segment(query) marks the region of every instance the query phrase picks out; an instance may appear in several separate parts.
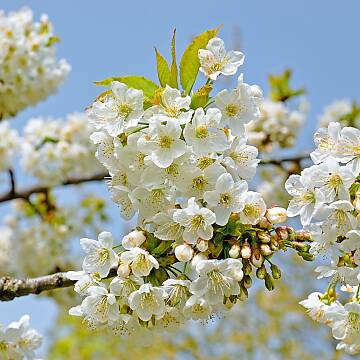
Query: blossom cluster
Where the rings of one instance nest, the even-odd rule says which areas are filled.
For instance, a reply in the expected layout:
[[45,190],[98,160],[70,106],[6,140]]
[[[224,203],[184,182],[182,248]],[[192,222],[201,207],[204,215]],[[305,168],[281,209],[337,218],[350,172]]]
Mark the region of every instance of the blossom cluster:
[[[292,197],[287,212],[289,216],[299,215],[303,226],[311,233],[313,241],[309,247],[309,252],[315,255],[320,254],[330,262],[315,269],[319,274],[318,278],[331,278],[328,290],[324,294],[316,293],[310,294],[309,299],[302,302],[313,318],[330,326],[334,337],[339,340],[338,349],[342,349],[351,354],[360,353],[360,300],[359,296],[360,270],[360,234],[359,227],[360,201],[360,184],[359,180],[360,168],[360,130],[349,127],[341,128],[340,123],[332,122],[325,128],[321,128],[316,132],[314,137],[317,148],[310,155],[315,164],[303,170],[300,175],[291,175],[285,185],[287,190]],[[336,284],[343,284],[342,289],[348,291],[352,294],[346,304],[342,305],[337,299]]]
[[36,118],[30,119],[25,128],[23,136],[21,140],[21,165],[25,172],[37,178],[41,184],[52,185],[58,184],[72,177],[87,177],[101,172],[102,167],[94,157],[95,147],[92,143],[89,138],[94,129],[88,122],[86,114],[80,113],[69,114],[65,119],[52,119]]
[[40,346],[42,342],[42,336],[35,330],[30,327],[30,319],[28,315],[25,315],[21,317],[19,321],[10,323],[5,329],[0,323],[0,354],[2,359],[12,359],[16,360],[25,359],[30,360],[37,359],[35,352]]
[[34,105],[40,101],[45,99],[48,95],[56,91],[58,87],[64,80],[71,68],[64,59],[57,62],[54,44],[58,39],[54,36],[52,26],[46,15],[42,15],[39,22],[34,22],[33,18],[33,14],[31,10],[25,8],[16,12],[12,12],[7,15],[2,11],[0,11],[0,118],[6,118],[14,116],[20,111],[29,106]]
[[18,134],[16,130],[12,129],[7,121],[0,122],[0,172],[7,170],[11,168],[13,159],[17,154],[20,148],[20,139]]
[[[248,190],[248,181],[254,177],[258,163],[256,147],[247,145],[245,125],[260,116],[261,91],[258,87],[244,83],[242,74],[235,90],[222,90],[202,106],[192,107],[193,98],[168,85],[157,92],[157,102],[144,109],[144,92],[117,81],[110,81],[110,89],[96,100],[89,111],[89,120],[97,130],[90,136],[97,147],[96,156],[109,171],[110,177],[108,184],[114,201],[120,205],[122,215],[128,220],[138,213],[138,227],[123,238],[121,244],[114,246],[112,234],[108,232],[100,233],[98,241],[84,238],[79,241],[86,254],[81,272],[68,272],[68,278],[76,280],[75,291],[84,297],[81,304],[70,309],[70,314],[83,317],[90,327],[108,328],[117,334],[151,334],[153,329],[166,330],[175,328],[187,320],[205,320],[247,298],[254,272],[269,291],[274,288],[273,280],[281,277],[280,269],[269,259],[279,249],[294,248],[304,259],[312,256],[304,250],[306,236],[297,233],[291,228],[273,226],[286,220],[286,209],[276,207],[269,209],[259,193]],[[204,49],[199,49],[200,70],[208,77],[207,85],[212,85],[219,75],[234,75],[238,66],[242,64],[243,56],[241,52],[226,52],[222,39],[212,38]]]
[[300,130],[306,119],[307,113],[307,106],[305,102],[299,104],[299,108],[292,110],[288,104],[284,102],[269,99],[265,99],[260,106],[260,111],[261,115],[259,119],[255,121],[251,121],[246,127],[249,138],[249,142],[257,147],[261,151],[270,152],[277,146],[283,148],[292,147],[297,137]]

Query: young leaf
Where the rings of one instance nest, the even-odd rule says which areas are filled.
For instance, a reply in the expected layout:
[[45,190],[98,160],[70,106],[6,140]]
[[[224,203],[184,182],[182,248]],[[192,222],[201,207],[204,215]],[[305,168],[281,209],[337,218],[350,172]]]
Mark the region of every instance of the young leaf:
[[190,108],[195,109],[199,108],[200,107],[205,107],[209,99],[209,95],[212,90],[212,86],[208,84],[209,85],[205,85],[193,94],[192,97],[191,101]]
[[174,29],[171,45],[171,55],[172,57],[171,72],[169,85],[173,88],[179,89],[178,88],[178,72],[176,60],[175,38],[176,34],[176,29]]
[[209,30],[195,37],[186,49],[184,53],[180,62],[180,81],[183,88],[187,94],[189,94],[196,80],[197,75],[200,67],[200,62],[198,58],[198,49],[204,49],[208,43],[210,39],[216,36],[220,28],[215,29]]
[[156,58],[157,66],[157,71],[159,80],[162,87],[166,87],[166,84],[170,84],[171,73],[170,72],[169,66],[165,58],[160,54],[156,48],[155,49]]
[[105,79],[104,80],[95,82],[96,85],[109,86],[110,86],[111,82],[116,81],[117,81],[121,82],[125,84],[129,87],[140,90],[143,90],[145,98],[152,99],[156,91],[159,87],[159,86],[152,81],[142,76],[123,76],[121,77],[112,77]]

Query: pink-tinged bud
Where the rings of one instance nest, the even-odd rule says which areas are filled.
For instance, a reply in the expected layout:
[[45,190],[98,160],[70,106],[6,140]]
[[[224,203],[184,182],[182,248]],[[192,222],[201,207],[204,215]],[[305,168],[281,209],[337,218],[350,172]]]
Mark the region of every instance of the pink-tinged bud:
[[276,232],[280,239],[283,240],[287,240],[289,238],[289,234],[287,228],[288,227],[282,226],[277,228],[276,227]]
[[135,247],[139,247],[145,242],[146,238],[143,232],[141,231],[135,230],[133,231],[132,231],[123,238],[122,243],[123,247],[126,249],[130,249]]
[[258,268],[263,264],[264,260],[264,259],[261,253],[260,248],[258,245],[259,244],[254,244],[252,248],[252,254],[251,261],[254,266]]
[[197,249],[201,252],[203,252],[207,250],[208,248],[208,241],[201,239],[199,239],[197,243]]
[[232,258],[238,258],[240,253],[241,248],[240,248],[239,244],[233,244],[229,251],[229,256]]
[[264,243],[269,243],[271,240],[271,236],[267,233],[258,233],[258,237],[261,242]]
[[287,214],[286,209],[276,206],[267,210],[265,215],[267,219],[270,223],[275,224],[281,223],[286,221],[287,217]]
[[196,254],[193,258],[191,262],[191,265],[193,268],[196,267],[197,263],[202,260],[206,260],[209,258],[203,253],[200,253]]
[[311,241],[312,239],[311,233],[307,231],[303,230],[298,230],[296,234],[296,240],[300,242],[302,242]]
[[193,258],[194,252],[193,248],[189,245],[185,244],[181,245],[180,245],[175,248],[175,255],[177,259],[181,262],[187,262],[191,260]]
[[241,253],[241,257],[245,259],[249,259],[250,258],[252,253],[251,248],[248,242],[244,242],[243,246],[242,244]]
[[265,244],[261,244],[260,247],[261,254],[264,256],[270,256],[273,252],[270,247],[269,245]]
[[130,267],[126,264],[120,264],[117,270],[117,273],[120,278],[127,278],[130,274]]

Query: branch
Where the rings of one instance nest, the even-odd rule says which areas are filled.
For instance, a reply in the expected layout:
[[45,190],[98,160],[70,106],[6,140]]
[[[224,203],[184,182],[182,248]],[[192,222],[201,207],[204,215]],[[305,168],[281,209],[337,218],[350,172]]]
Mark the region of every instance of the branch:
[[310,160],[309,152],[305,152],[294,156],[284,157],[286,158],[274,159],[261,159],[261,161],[259,165],[275,165],[282,166],[284,163],[289,162],[293,162],[299,164],[303,161],[308,160]]
[[[18,279],[12,278],[7,276],[0,278],[0,301],[10,301],[18,297],[26,296],[32,294],[39,294],[45,291],[69,287],[75,284],[76,281],[70,280],[66,277],[66,273],[62,272],[58,272],[50,275],[35,278],[25,279]],[[107,278],[115,277],[117,273],[117,268],[112,268]]]
[[[17,191],[12,185],[10,191],[0,196],[0,203],[16,199],[21,199],[28,200],[32,194],[41,193],[47,193],[51,187],[38,185],[23,190]],[[97,181],[102,181],[109,174],[104,172],[90,177],[84,178],[71,178],[67,180],[60,184],[56,185],[56,187],[60,186],[75,185],[88,182]],[[11,172],[9,171],[12,180]]]

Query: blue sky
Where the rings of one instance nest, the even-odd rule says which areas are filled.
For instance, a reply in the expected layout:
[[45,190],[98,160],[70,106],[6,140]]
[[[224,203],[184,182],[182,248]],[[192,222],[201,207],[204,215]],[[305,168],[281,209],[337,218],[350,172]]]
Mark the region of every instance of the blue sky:
[[[359,82],[360,49],[358,45],[360,26],[358,19],[360,12],[360,2],[356,0],[334,1],[317,0],[287,1],[233,0],[229,1],[201,0],[163,1],[84,1],[57,1],[45,0],[39,1],[1,0],[0,7],[7,11],[15,10],[23,6],[32,8],[37,19],[42,13],[47,13],[54,24],[56,33],[62,40],[58,47],[59,57],[65,57],[72,66],[72,72],[63,87],[46,101],[21,113],[13,123],[19,129],[31,116],[63,116],[70,112],[83,110],[101,90],[91,82],[114,75],[128,75],[137,74],[156,79],[155,64],[153,46],[157,46],[163,54],[168,54],[172,28],[177,27],[177,51],[180,56],[191,36],[223,23],[220,35],[230,47],[240,46],[246,57],[242,71],[247,82],[258,84],[267,90],[266,79],[268,74],[281,72],[286,66],[294,69],[294,83],[298,86],[304,85],[307,89],[311,108],[309,119],[300,140],[300,147],[309,148],[312,142],[311,135],[316,123],[316,116],[327,103],[345,97],[360,101]],[[49,328],[55,313],[54,307],[47,299],[35,300],[29,297],[6,304],[0,304],[0,321],[6,323],[15,319],[25,312],[30,313],[34,325],[42,331]]]

